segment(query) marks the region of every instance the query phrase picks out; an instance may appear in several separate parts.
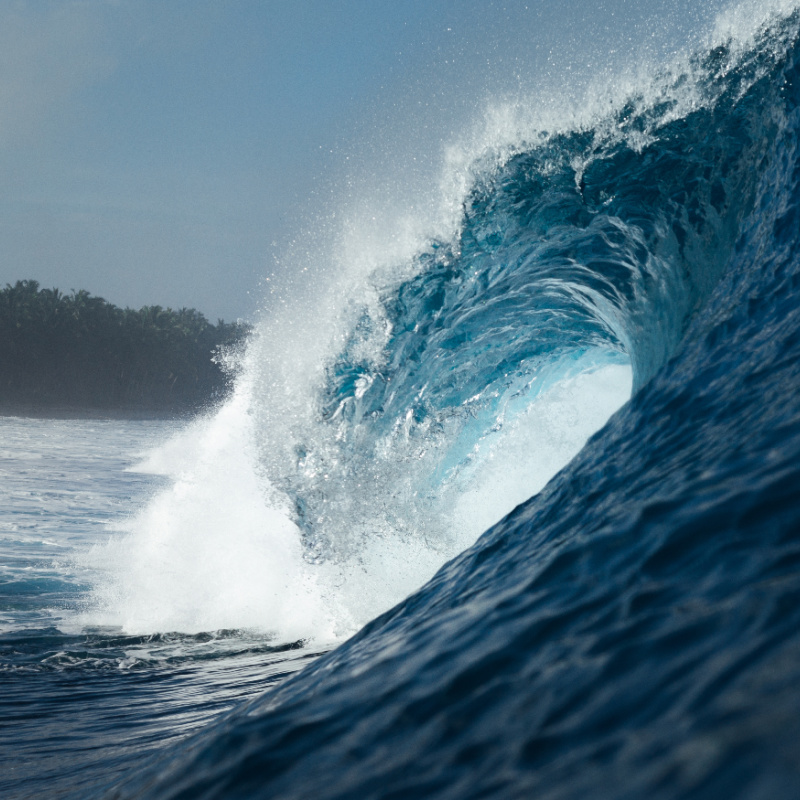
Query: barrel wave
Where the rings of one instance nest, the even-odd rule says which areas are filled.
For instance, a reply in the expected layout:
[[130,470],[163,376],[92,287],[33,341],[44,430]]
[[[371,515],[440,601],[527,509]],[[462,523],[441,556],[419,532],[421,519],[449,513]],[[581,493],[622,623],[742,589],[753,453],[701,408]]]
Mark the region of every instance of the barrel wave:
[[[633,396],[547,485],[514,508],[411,595],[280,686],[225,715],[113,790],[113,797],[394,798],[629,798],[795,797],[800,778],[800,296],[800,16],[795,12],[768,17],[742,35],[719,33],[709,47],[652,75],[638,90],[579,124],[538,130],[475,161],[453,237],[430,240],[408,262],[371,274],[368,292],[346,304],[347,327],[314,379],[313,398],[280,427],[274,385],[268,409],[254,410],[259,466],[298,532],[307,569],[374,568],[375,540],[407,560],[414,547],[447,557],[464,545],[474,511],[528,463],[518,448],[536,403],[577,381],[613,375],[615,406],[625,399],[627,364],[632,370]],[[255,341],[241,386],[257,397],[278,367],[252,367],[263,352]],[[602,403],[601,381],[590,388],[587,408]],[[500,477],[488,462],[506,446]]]

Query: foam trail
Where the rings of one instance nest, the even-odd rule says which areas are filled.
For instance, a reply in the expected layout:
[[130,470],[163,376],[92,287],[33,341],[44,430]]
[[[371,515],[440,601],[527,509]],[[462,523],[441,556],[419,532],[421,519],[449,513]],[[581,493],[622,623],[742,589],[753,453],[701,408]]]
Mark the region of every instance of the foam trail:
[[[630,395],[631,369],[622,365],[632,339],[646,341],[653,327],[652,308],[616,316],[618,298],[645,296],[626,272],[611,286],[603,272],[585,277],[598,248],[609,247],[606,261],[634,273],[641,268],[660,270],[657,283],[682,321],[690,312],[685,287],[669,274],[670,241],[644,266],[636,262],[640,233],[596,212],[597,238],[576,248],[589,256],[586,265],[542,251],[549,234],[520,229],[520,248],[486,256],[515,222],[514,207],[489,215],[480,191],[508,168],[509,180],[531,180],[534,173],[554,187],[586,214],[586,199],[577,192],[590,161],[610,158],[618,145],[638,154],[672,120],[714,101],[720,88],[694,78],[706,68],[679,48],[668,62],[641,61],[578,86],[571,100],[523,93],[486,103],[480,118],[442,147],[441,173],[413,206],[399,206],[364,182],[287,249],[284,278],[245,353],[234,397],[215,414],[194,423],[140,467],[167,475],[173,483],[85,560],[99,575],[83,622],[116,625],[136,632],[251,627],[285,638],[345,636],[418,586],[487,527],[541,488]],[[708,36],[711,42],[740,38],[742,23],[758,14],[765,24],[788,4],[777,1],[721,16]],[[545,150],[563,134],[575,152],[562,163]],[[486,381],[464,398],[456,385],[477,371]],[[666,354],[682,334],[677,325],[663,328],[673,339],[654,343]],[[628,102],[642,124],[622,125],[618,111]],[[574,134],[592,129],[595,145],[589,156]],[[534,153],[524,176],[513,171],[514,156]],[[576,369],[575,358],[593,348],[593,360]],[[542,280],[537,264],[548,264],[554,272]],[[390,169],[379,181],[396,189]]]
[[[246,352],[234,397],[215,414],[195,423],[145,462],[143,469],[166,474],[174,482],[86,561],[102,573],[83,619],[144,631],[254,627],[287,638],[344,636],[415,589],[487,527],[540,489],[631,394],[631,370],[623,365],[632,339],[660,338],[649,308],[637,309],[628,330],[613,322],[618,297],[644,297],[634,281],[609,288],[577,270],[540,284],[535,268],[546,234],[519,247],[517,269],[493,272],[509,253],[481,260],[502,233],[490,229],[496,220],[480,207],[482,182],[488,186],[518,155],[592,129],[596,147],[591,156],[576,139],[571,159],[538,157],[528,167],[547,182],[566,176],[558,190],[575,203],[588,161],[610,159],[617,144],[639,154],[671,120],[715,101],[717,89],[693,80],[693,70],[706,69],[678,50],[670,63],[640,63],[584,85],[585,95],[564,105],[559,97],[520,95],[487,103],[479,120],[443,148],[441,174],[415,208],[397,208],[390,198],[365,194],[347,197],[314,232],[299,236],[286,254],[283,281]],[[493,302],[501,319],[507,301],[520,304],[516,318],[496,323],[512,337],[527,325],[543,332],[540,338],[572,342],[565,350],[531,350],[534,337],[502,355],[506,374],[494,374],[486,356],[502,335],[473,352],[463,352],[485,333],[477,326],[426,351],[435,329],[411,355],[421,363],[443,356],[438,373],[429,382],[404,364],[387,367],[389,345],[415,333],[443,309],[434,302],[439,293],[413,282],[459,261],[465,226],[470,227],[474,262],[462,262],[459,289],[451,288],[450,325],[465,328]],[[591,247],[581,245],[592,260],[598,245],[609,246],[608,261],[636,272],[637,232],[609,219]],[[645,266],[659,272],[657,282],[681,321],[692,312],[678,279],[667,274],[670,239]],[[434,403],[429,386],[441,375],[464,374],[474,368],[488,379],[475,397],[450,399],[445,385]],[[727,41],[741,23],[733,11],[708,36]],[[623,126],[617,113],[628,102],[642,125]],[[418,303],[409,320],[399,317],[399,295]],[[676,324],[669,341],[655,341],[661,354],[676,346],[682,332]],[[576,370],[574,354],[596,347],[592,362]],[[758,9],[766,22],[786,5],[777,0]],[[483,281],[482,295],[469,296],[469,281]],[[404,392],[408,402],[384,412]],[[548,390],[532,384],[546,374]],[[514,222],[511,209],[501,223]]]
[[152,454],[138,467],[144,471],[168,475],[173,485],[155,496],[151,502],[116,531],[105,545],[96,547],[85,556],[84,565],[99,573],[89,606],[77,621],[84,625],[114,625],[132,633],[167,631],[194,632],[235,628],[262,630],[286,641],[313,637],[323,641],[332,637],[331,621],[323,606],[314,578],[304,564],[296,528],[283,510],[266,500],[267,485],[259,475],[253,452],[252,419],[248,412],[249,392],[241,383],[233,398],[212,417],[200,419]]

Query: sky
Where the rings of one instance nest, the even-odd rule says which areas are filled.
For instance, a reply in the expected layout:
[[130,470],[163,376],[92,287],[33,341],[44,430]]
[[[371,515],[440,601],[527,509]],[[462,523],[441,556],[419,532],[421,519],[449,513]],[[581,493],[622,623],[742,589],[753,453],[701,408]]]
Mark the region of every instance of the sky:
[[316,202],[330,214],[331,196],[360,170],[380,183],[383,170],[395,180],[418,157],[432,176],[444,148],[492,96],[538,81],[561,80],[570,65],[589,63],[589,54],[636,48],[649,32],[683,29],[699,4],[685,0],[595,0],[505,2],[490,0],[68,0],[2,0],[0,14],[0,286],[25,278],[65,291],[84,289],[120,306],[195,307],[212,319],[252,318],[262,302],[264,277],[277,268],[292,269],[280,255],[313,215]]

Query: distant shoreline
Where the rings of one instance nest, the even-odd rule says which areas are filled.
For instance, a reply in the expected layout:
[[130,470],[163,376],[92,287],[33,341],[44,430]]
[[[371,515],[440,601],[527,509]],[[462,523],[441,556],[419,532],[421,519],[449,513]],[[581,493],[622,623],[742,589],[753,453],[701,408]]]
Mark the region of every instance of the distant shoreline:
[[139,310],[122,309],[83,290],[64,295],[57,289],[42,289],[36,280],[21,280],[0,290],[0,416],[47,419],[89,419],[172,420],[189,419],[214,406],[230,393],[232,379],[228,365],[234,363],[236,350],[243,347],[252,327],[242,322],[227,324],[222,320],[213,325],[196,309],[147,306]]

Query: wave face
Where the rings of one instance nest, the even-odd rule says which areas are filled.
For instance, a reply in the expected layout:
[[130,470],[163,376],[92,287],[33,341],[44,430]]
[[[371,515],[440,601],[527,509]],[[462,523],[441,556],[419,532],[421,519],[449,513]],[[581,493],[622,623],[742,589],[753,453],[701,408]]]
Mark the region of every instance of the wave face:
[[[259,467],[300,538],[303,568],[352,580],[342,565],[389,565],[376,579],[391,581],[415,548],[445,556],[463,547],[472,516],[527,464],[520,443],[538,402],[584,389],[584,410],[599,404],[607,381],[610,410],[627,396],[626,364],[632,369],[634,395],[543,490],[511,511],[417,591],[298,675],[173,749],[156,770],[125,783],[114,797],[460,797],[793,797],[800,779],[800,502],[800,47],[796,12],[733,39],[720,35],[707,50],[650,78],[646,86],[584,124],[538,133],[476,161],[454,238],[431,241],[400,267],[371,275],[368,293],[349,303],[336,346],[307,380],[314,391],[297,392],[303,363],[247,370],[238,391],[271,399],[252,408]],[[248,357],[257,362],[268,346],[255,341]],[[501,450],[499,474],[489,463]]]

